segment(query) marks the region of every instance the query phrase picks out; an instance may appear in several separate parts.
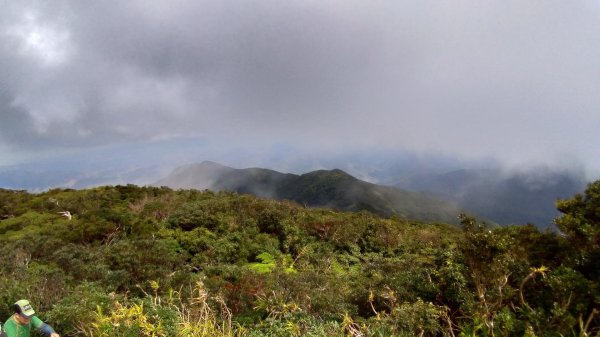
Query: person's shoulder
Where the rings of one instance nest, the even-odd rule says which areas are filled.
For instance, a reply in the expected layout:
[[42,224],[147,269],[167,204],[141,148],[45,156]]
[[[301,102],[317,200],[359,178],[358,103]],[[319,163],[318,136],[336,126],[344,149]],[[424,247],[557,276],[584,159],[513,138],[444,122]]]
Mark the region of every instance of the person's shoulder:
[[40,319],[40,318],[35,315],[31,317],[31,322],[34,327],[38,328],[45,323]]
[[8,327],[16,325],[15,324],[15,322],[12,315],[4,322],[3,327],[4,328]]
[[16,323],[11,315],[5,322],[2,327],[2,329],[4,332],[8,332],[16,330],[15,329]]

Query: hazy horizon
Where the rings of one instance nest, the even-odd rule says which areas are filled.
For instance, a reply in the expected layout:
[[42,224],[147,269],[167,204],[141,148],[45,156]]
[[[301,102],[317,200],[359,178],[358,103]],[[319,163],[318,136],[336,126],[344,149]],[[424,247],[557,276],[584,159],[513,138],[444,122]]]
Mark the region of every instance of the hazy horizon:
[[356,168],[355,172],[368,171],[369,152],[376,164],[411,158],[426,166],[441,160],[449,168],[493,166],[514,170],[542,167],[582,172],[589,181],[600,177],[600,145],[597,131],[600,124],[600,7],[599,1],[463,1],[451,2],[427,1],[264,1],[250,3],[241,1],[116,2],[36,1],[4,2],[0,18],[0,70],[4,79],[0,94],[0,167],[25,164],[63,171],[81,168],[126,172],[151,166],[174,167],[207,159],[238,167],[258,166],[295,172],[333,165]]

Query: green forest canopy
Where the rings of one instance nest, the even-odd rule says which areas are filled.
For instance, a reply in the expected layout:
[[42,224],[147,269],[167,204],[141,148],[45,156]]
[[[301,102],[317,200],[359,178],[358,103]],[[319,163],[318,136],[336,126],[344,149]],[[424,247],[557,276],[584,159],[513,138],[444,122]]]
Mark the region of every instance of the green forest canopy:
[[[493,227],[463,215],[460,226],[379,217],[367,212],[340,212],[324,209],[309,209],[290,202],[280,202],[231,193],[133,186],[109,186],[83,190],[55,189],[39,194],[0,189],[0,249],[4,263],[0,264],[0,321],[11,315],[11,304],[21,297],[30,299],[40,316],[64,336],[494,336],[599,336],[600,292],[600,181],[590,184],[584,193],[556,203],[562,215],[555,221],[561,232],[540,231],[532,225]],[[59,213],[69,210],[71,219]]]

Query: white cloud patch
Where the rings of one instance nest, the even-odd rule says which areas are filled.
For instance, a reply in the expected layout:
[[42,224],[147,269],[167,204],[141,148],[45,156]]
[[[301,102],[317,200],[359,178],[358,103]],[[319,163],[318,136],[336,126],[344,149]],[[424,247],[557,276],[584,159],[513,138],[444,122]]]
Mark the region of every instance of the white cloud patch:
[[40,22],[41,18],[34,12],[30,11],[25,11],[17,22],[7,27],[5,33],[8,37],[16,40],[19,46],[17,51],[24,57],[32,57],[38,59],[42,65],[50,67],[58,66],[68,61],[71,50],[70,32],[63,27],[46,23]]

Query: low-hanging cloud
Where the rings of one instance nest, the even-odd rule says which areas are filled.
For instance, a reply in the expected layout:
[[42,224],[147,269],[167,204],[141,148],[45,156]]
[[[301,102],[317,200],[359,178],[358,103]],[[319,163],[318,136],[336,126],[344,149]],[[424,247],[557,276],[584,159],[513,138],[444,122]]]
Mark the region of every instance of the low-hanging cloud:
[[596,127],[600,124],[600,4],[596,1],[426,1],[268,1],[243,1],[103,2],[83,3],[75,1],[22,1],[6,3],[0,15],[0,73],[4,74],[0,94],[0,147],[10,151],[92,146],[187,137],[226,139],[228,144],[285,143],[309,147],[381,147],[436,151],[476,157],[485,155],[515,162],[548,160],[558,154],[584,158],[586,164],[600,169]]

